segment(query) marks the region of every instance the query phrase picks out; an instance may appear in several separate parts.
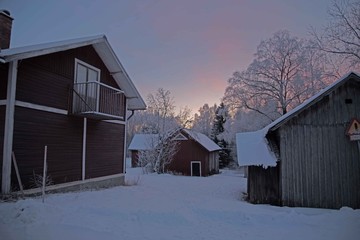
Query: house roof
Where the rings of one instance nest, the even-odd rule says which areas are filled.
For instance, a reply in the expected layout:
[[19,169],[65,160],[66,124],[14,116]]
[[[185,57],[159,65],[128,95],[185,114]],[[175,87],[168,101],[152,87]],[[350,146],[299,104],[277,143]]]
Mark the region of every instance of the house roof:
[[128,99],[128,110],[142,110],[146,109],[146,105],[129,76],[128,75],[109,43],[105,35],[98,35],[96,36],[86,37],[68,40],[46,43],[14,48],[4,49],[0,51],[0,62],[5,63],[16,60],[20,60],[43,55],[72,49],[92,45],[95,50],[106,66],[120,88],[124,91],[125,95]]
[[240,166],[261,165],[265,167],[270,166],[276,166],[277,159],[274,154],[271,150],[268,143],[266,136],[270,131],[274,131],[280,127],[293,118],[299,115],[303,111],[321,100],[346,82],[351,79],[355,79],[360,82],[360,75],[354,72],[350,72],[343,77],[336,81],[332,84],[322,90],[292,110],[282,116],[259,131],[253,132],[237,133],[236,136],[238,162]]
[[[149,150],[153,148],[158,143],[158,139],[159,135],[157,134],[135,134],[130,144],[128,149],[131,150]],[[187,129],[182,129],[179,131],[184,131],[188,136],[197,142],[202,146],[209,152],[221,150],[221,149],[218,145],[205,135],[201,133],[197,132]]]

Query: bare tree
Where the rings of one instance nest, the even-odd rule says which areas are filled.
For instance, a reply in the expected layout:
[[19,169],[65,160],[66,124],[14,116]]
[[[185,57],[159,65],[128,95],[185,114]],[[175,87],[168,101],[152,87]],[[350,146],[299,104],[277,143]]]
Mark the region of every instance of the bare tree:
[[169,122],[169,119],[174,119],[175,111],[174,113],[175,108],[174,99],[171,95],[171,92],[168,90],[164,90],[163,88],[159,88],[155,94],[156,95],[150,94],[149,94],[147,98],[148,108],[148,112],[153,114],[156,116],[157,120],[157,129],[155,129],[159,132],[164,132],[168,130],[172,125],[174,124]]
[[143,150],[139,152],[138,158],[139,164],[146,172],[151,172],[164,173],[166,170],[168,165],[173,161],[174,157],[178,151],[178,141],[173,139],[176,133],[180,128],[161,134],[152,134],[153,137],[149,137],[147,143],[148,145],[147,150]]
[[322,65],[317,65],[317,60],[312,52],[314,50],[310,42],[296,37],[292,37],[288,31],[278,31],[269,39],[265,40],[260,43],[255,54],[255,58],[246,70],[241,72],[235,72],[229,80],[223,100],[226,105],[233,109],[240,108],[251,110],[256,112],[272,120],[284,114],[289,110],[302,102],[314,93],[318,89],[325,86],[322,74]]
[[360,67],[360,1],[356,0],[340,0],[338,1],[334,1],[332,6],[329,10],[330,21],[323,29],[322,33],[318,33],[315,29],[312,29],[311,33],[317,44],[318,49],[327,53],[343,57],[348,63],[350,67],[355,68]]
[[142,115],[141,120],[137,120],[139,131],[154,137],[149,137],[147,143],[148,145],[147,150],[140,151],[138,160],[140,166],[145,167],[148,171],[162,173],[166,170],[166,167],[172,160],[177,151],[177,142],[172,140],[171,138],[174,131],[180,128],[179,125],[182,124],[187,125],[187,117],[190,116],[190,111],[188,108],[180,111],[179,115],[175,116],[175,107],[174,100],[169,90],[164,90],[163,88],[159,88],[155,94],[149,94],[147,100],[148,108]]

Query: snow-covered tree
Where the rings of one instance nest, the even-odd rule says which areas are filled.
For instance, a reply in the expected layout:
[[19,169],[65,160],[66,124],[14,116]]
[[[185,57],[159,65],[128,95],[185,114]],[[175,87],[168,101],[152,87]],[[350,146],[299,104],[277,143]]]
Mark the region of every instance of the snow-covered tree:
[[172,161],[179,149],[178,141],[173,140],[174,134],[179,128],[172,131],[169,131],[165,133],[159,134],[153,134],[152,137],[148,138],[148,150],[143,150],[139,151],[138,158],[138,162],[140,166],[148,172],[152,172],[163,173],[166,171],[166,168]]
[[228,86],[223,99],[224,103],[234,111],[238,108],[248,109],[263,115],[271,121],[286,113],[286,112],[302,102],[319,89],[325,86],[325,79],[322,75],[322,65],[317,62],[319,59],[315,58],[315,54],[313,46],[309,41],[295,37],[292,37],[288,31],[280,31],[275,33],[272,37],[260,43],[255,54],[255,58],[246,70],[241,72],[235,72],[228,82]]
[[322,30],[322,32],[317,32],[314,28],[311,32],[317,44],[318,49],[329,54],[341,56],[343,60],[345,60],[347,65],[352,68],[359,69],[360,67],[360,0],[337,0],[339,1],[334,1],[332,6],[329,10],[329,14],[330,20],[326,26]]
[[147,168],[148,170],[163,173],[167,166],[172,160],[177,151],[177,142],[171,140],[172,134],[173,132],[183,127],[180,125],[186,125],[191,112],[188,108],[181,110],[179,114],[175,117],[175,103],[170,91],[159,88],[155,94],[149,94],[147,98],[148,109],[144,111],[135,114],[133,118],[129,120],[129,125],[131,125],[133,132],[138,132],[147,134],[151,134],[155,138],[149,138],[148,147],[151,150],[140,151],[139,156],[139,165]]
[[225,139],[226,132],[224,126],[229,116],[228,115],[227,109],[225,107],[223,103],[221,103],[217,109],[215,113],[215,116],[213,124],[211,136],[212,140],[222,148],[219,153],[219,167],[222,168],[228,166],[229,164],[232,160],[230,152],[231,152],[229,144]]
[[170,90],[164,90],[163,88],[159,88],[155,94],[149,94],[147,98],[147,102],[148,106],[147,112],[154,115],[156,119],[156,127],[155,131],[159,133],[163,133],[168,131],[170,129],[174,128],[176,124],[175,119],[175,104],[174,99],[171,95]]
[[192,121],[191,114],[191,109],[189,107],[185,106],[186,107],[180,108],[179,112],[176,116],[175,119],[178,125],[182,127],[183,128],[190,128],[191,125],[193,120]]
[[209,137],[211,137],[212,128],[215,116],[215,113],[217,109],[217,105],[215,104],[211,107],[210,108],[208,104],[204,104],[198,111],[199,112],[195,114],[192,129],[196,131],[204,134]]

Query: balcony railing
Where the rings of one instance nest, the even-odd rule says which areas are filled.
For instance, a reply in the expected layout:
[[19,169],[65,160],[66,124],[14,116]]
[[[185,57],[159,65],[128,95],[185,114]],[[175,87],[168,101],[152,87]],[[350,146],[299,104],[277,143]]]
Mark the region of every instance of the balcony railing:
[[124,120],[125,108],[125,99],[124,92],[120,90],[99,82],[93,82],[75,83],[73,85],[71,110],[72,114],[102,120]]

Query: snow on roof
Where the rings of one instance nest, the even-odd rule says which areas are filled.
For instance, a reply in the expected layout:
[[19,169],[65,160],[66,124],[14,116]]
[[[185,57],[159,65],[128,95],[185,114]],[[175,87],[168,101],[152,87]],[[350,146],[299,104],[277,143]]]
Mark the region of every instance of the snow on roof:
[[146,109],[146,105],[118,58],[109,43],[105,35],[99,35],[95,36],[87,37],[73,39],[27,46],[0,50],[0,62],[5,63],[17,60],[25,59],[29,58],[57,52],[64,51],[85,46],[92,45],[95,50],[106,66],[120,88],[124,91],[125,95],[128,99],[128,110],[142,110]]
[[129,146],[128,150],[149,150],[153,148],[158,143],[158,139],[159,135],[157,134],[135,134]]
[[316,94],[305,101],[287,113],[277,119],[264,128],[266,128],[269,130],[275,130],[293,117],[300,113],[303,110],[319,101],[325,96],[326,96],[332,92],[333,90],[341,85],[353,76],[354,77],[360,78],[360,74],[354,72],[350,72],[338,80],[328,86],[320,91]]
[[0,52],[0,57],[4,59],[5,62],[8,62],[19,59],[23,59],[31,57],[38,56],[55,52],[62,51],[75,48],[93,44],[103,41],[106,38],[105,35],[95,35],[97,36],[92,36],[73,39],[58,41],[31,45],[6,49],[2,49]]
[[[148,150],[153,148],[158,142],[159,135],[157,134],[135,134],[129,146],[129,150]],[[205,135],[201,133],[197,132],[187,129],[182,129],[184,132],[201,145],[210,152],[215,151],[221,150],[221,149],[218,145]]]
[[237,156],[239,166],[248,166],[255,165],[267,167],[272,166],[276,166],[276,158],[273,152],[270,150],[265,136],[267,132],[265,128],[255,132],[250,132],[238,133],[236,134]]
[[325,96],[331,93],[334,89],[338,87],[352,77],[360,78],[359,74],[351,72],[333,83],[316,94],[312,97],[302,103],[292,110],[277,119],[259,131],[253,132],[236,133],[236,139],[238,162],[240,166],[261,165],[265,167],[272,166],[276,166],[276,157],[269,147],[266,137],[269,131],[274,131],[282,125],[298,114],[303,110],[319,101]]
[[182,130],[185,132],[192,138],[200,144],[210,152],[215,151],[221,150],[221,148],[207,136],[201,133],[193,131],[194,130],[184,129]]

